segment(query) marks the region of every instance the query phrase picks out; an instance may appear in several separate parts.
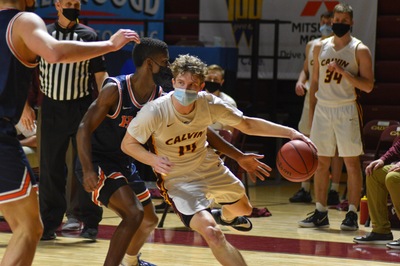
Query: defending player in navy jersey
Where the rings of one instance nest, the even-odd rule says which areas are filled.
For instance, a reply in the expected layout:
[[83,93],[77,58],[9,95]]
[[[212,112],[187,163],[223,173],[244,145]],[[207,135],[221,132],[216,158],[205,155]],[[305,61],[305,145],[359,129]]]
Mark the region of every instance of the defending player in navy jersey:
[[[133,163],[133,159],[122,152],[120,146],[129,123],[145,103],[159,97],[163,92],[161,87],[155,84],[154,77],[160,76],[169,71],[167,67],[169,58],[168,47],[164,42],[154,39],[142,38],[140,43],[134,47],[132,55],[136,69],[136,73],[114,77],[110,77],[105,80],[97,100],[92,104],[82,120],[77,135],[78,151],[80,160],[82,172],[79,176],[86,190],[92,193],[92,200],[97,204],[106,206],[118,214],[122,219],[111,240],[106,262],[111,262],[113,266],[119,264],[124,257],[123,265],[136,265],[140,249],[157,224],[158,220],[150,197],[150,193],[141,179]],[[96,190],[89,189],[89,184],[96,184]]]
[[48,34],[43,20],[38,16],[30,12],[20,12],[32,8],[35,4],[33,0],[0,0],[0,114],[0,210],[12,230],[12,234],[2,258],[1,265],[31,265],[35,254],[37,244],[43,232],[43,227],[40,217],[38,199],[32,172],[19,142],[16,137],[15,125],[19,120],[26,102],[29,85],[32,80],[32,69],[38,65],[38,55],[52,63],[61,62],[66,63],[80,61],[105,54],[119,49],[129,42],[139,40],[137,33],[130,30],[120,30],[107,41],[87,43],[72,41],[58,41]]

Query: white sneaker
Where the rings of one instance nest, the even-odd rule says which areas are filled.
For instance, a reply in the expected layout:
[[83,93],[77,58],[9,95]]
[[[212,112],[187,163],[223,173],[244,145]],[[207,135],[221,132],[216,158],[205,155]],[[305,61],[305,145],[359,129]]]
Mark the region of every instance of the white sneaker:
[[68,219],[62,226],[62,231],[78,231],[82,229],[81,227],[81,223],[75,218],[68,218]]

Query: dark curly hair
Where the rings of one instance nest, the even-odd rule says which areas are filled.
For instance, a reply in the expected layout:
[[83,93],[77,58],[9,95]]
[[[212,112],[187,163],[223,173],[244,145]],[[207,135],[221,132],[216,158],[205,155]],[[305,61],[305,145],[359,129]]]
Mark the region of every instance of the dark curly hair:
[[135,46],[132,52],[132,59],[136,67],[141,67],[146,58],[150,58],[158,54],[163,53],[168,53],[168,45],[164,42],[160,40],[152,38],[145,37],[140,39],[140,43],[135,45]]

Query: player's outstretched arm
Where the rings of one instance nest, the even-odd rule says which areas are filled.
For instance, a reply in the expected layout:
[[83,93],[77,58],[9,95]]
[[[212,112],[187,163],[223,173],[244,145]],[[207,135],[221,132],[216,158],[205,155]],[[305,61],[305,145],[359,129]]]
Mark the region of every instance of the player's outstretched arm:
[[223,138],[211,128],[208,128],[207,133],[207,140],[211,146],[235,161],[249,174],[250,179],[254,182],[256,182],[256,178],[265,181],[265,176],[269,177],[272,169],[267,165],[259,161],[261,159],[265,156],[251,153],[244,153]]
[[36,55],[43,57],[48,63],[66,63],[86,60],[95,57],[103,55],[107,53],[119,50],[125,45],[130,42],[140,42],[140,38],[136,32],[128,29],[121,29],[111,36],[110,40],[104,41],[92,42],[70,41],[58,41],[48,34],[46,27],[42,19],[34,13],[29,12],[25,12],[15,21],[12,34],[13,42],[19,54],[26,60],[33,63]]

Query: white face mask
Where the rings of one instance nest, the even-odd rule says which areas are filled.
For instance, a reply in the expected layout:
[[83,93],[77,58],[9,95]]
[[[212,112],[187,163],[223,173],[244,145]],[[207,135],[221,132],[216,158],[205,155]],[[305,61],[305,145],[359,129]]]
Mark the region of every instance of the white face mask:
[[320,27],[319,31],[320,30],[322,36],[325,37],[330,36],[333,32],[332,27],[330,25],[324,24]]
[[174,94],[173,95],[175,98],[181,105],[186,106],[190,105],[191,104],[197,100],[197,95],[198,97],[197,91],[187,90],[179,88],[175,88],[174,90]]

